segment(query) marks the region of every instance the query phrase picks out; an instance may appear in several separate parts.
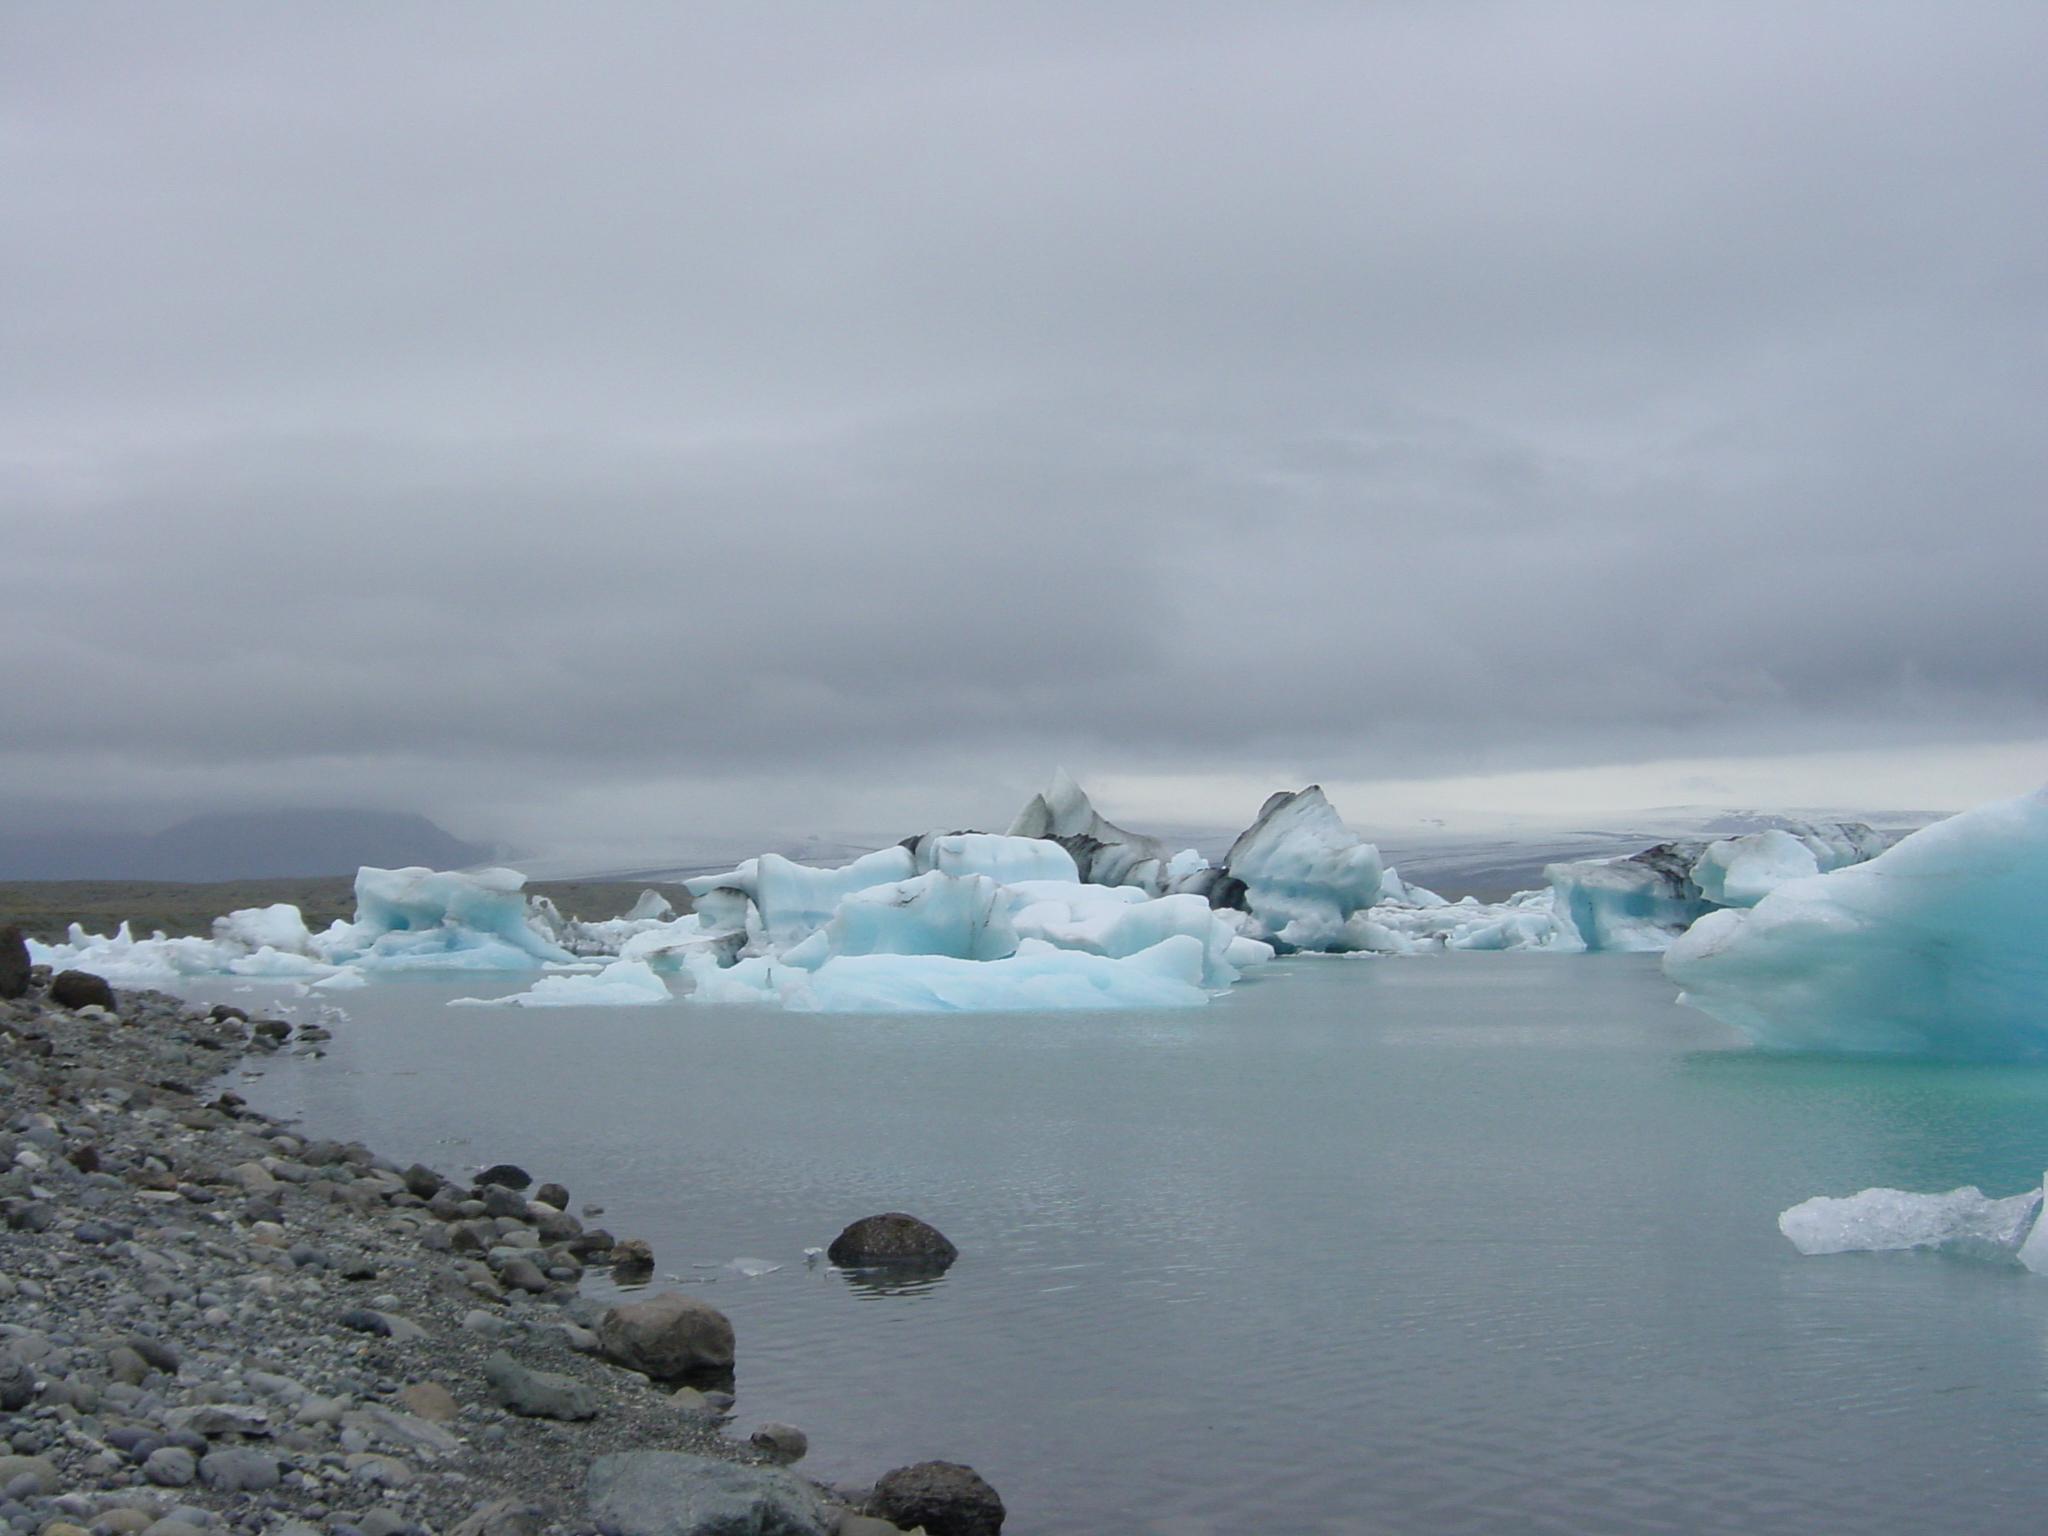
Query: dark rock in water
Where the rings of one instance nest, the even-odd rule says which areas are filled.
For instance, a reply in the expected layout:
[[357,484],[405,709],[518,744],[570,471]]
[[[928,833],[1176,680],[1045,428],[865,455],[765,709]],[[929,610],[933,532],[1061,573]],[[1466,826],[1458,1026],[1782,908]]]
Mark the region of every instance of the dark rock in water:
[[532,1184],[531,1176],[524,1170],[515,1165],[501,1164],[487,1168],[478,1175],[476,1182],[478,1186],[499,1185],[515,1191],[523,1191]]
[[671,1381],[702,1372],[731,1370],[734,1360],[734,1335],[730,1321],[709,1303],[671,1291],[640,1302],[616,1305],[608,1309],[597,1326],[600,1350],[615,1362],[659,1381]]
[[246,1011],[232,1005],[217,1003],[211,1008],[209,1017],[217,1024],[232,1021],[248,1023],[249,1017]]
[[392,1331],[389,1321],[380,1313],[374,1310],[358,1308],[345,1313],[337,1320],[341,1326],[359,1332],[385,1337],[389,1337]]
[[957,1259],[958,1249],[937,1230],[919,1219],[899,1211],[864,1218],[848,1226],[827,1249],[827,1257],[834,1265],[846,1268],[895,1267],[943,1271]]
[[401,1176],[408,1192],[422,1200],[431,1201],[447,1183],[442,1175],[416,1162],[402,1172]]
[[778,1461],[792,1463],[803,1458],[808,1449],[808,1437],[802,1430],[789,1424],[771,1421],[759,1425],[749,1437],[751,1444]]
[[489,1356],[483,1370],[495,1401],[516,1415],[568,1421],[594,1418],[599,1410],[595,1388],[570,1376],[527,1369],[502,1350]]
[[47,995],[50,1002],[60,1007],[75,1010],[96,1004],[110,1012],[118,1011],[113,990],[105,979],[93,973],[77,970],[66,970],[55,975],[50,982]]
[[675,1451],[637,1451],[600,1456],[593,1461],[584,1479],[585,1511],[601,1536],[828,1536],[835,1526],[819,1493],[799,1476],[781,1469],[741,1466]]
[[585,1231],[578,1236],[569,1239],[565,1245],[570,1252],[580,1258],[588,1258],[594,1255],[611,1253],[615,1247],[615,1238],[603,1228],[594,1228]]
[[566,1212],[570,1202],[570,1196],[566,1187],[558,1183],[544,1183],[534,1192],[533,1199]]
[[0,929],[0,999],[10,1000],[25,997],[30,985],[31,962],[21,930],[17,925],[9,925]]
[[969,1466],[941,1461],[929,1461],[890,1471],[879,1480],[867,1504],[867,1512],[907,1530],[920,1525],[932,1536],[998,1536],[1006,1513],[997,1492]]

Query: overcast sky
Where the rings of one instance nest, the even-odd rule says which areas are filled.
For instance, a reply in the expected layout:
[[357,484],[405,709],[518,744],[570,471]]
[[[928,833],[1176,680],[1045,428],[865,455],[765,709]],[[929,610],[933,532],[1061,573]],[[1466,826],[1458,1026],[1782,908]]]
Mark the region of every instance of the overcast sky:
[[195,809],[351,805],[424,811],[464,836],[549,845],[1000,820],[1059,763],[1113,786],[1123,814],[1242,820],[1268,787],[1578,774],[1628,796],[1696,761],[1882,763],[1830,801],[1869,801],[1899,765],[2000,763],[2016,789],[2048,776],[2048,739],[2047,441],[2048,9],[2034,3],[1291,3],[161,4],[15,0],[0,11],[0,637],[0,819],[10,824],[154,824]]

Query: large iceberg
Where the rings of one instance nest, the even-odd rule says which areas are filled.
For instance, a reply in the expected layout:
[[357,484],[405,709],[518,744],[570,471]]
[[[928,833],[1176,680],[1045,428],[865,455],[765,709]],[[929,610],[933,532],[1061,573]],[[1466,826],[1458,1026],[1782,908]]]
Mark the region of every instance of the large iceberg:
[[768,853],[729,872],[689,880],[695,913],[632,938],[621,955],[688,972],[696,1002],[766,1002],[815,1011],[990,1010],[1185,1006],[1202,1002],[1272,956],[1271,947],[1243,935],[1244,916],[1191,893],[1153,894],[1140,884],[1089,884],[1069,846],[1048,838],[953,831],[917,836],[834,868],[814,869]]
[[1750,907],[1711,911],[1668,949],[1664,964],[1686,1002],[1743,1030],[1760,1044],[1777,1049],[1869,1052],[1996,1060],[2048,1060],[2048,789],[1966,812],[1913,833],[1871,860],[1780,884]]

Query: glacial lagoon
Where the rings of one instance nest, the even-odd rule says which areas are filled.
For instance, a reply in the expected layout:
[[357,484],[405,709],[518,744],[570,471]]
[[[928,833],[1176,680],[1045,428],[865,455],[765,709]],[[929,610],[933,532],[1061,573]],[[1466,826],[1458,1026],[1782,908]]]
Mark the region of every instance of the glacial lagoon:
[[[1237,1536],[1244,1531],[1429,1536],[1510,1533],[1991,1533],[2033,1528],[2048,1502],[2048,1280],[2002,1265],[1907,1252],[1801,1258],[1775,1228],[1778,1212],[1814,1194],[1977,1184],[1996,1196],[2038,1185],[2048,1161],[2048,1069],[1766,1056],[1675,1000],[1655,955],[1458,954],[1282,960],[1199,1010],[817,1016],[735,1005],[507,1010],[445,1007],[451,997],[526,987],[531,976],[383,977],[336,1000],[347,1015],[325,1057],[257,1060],[232,1082],[257,1108],[448,1170],[513,1160],[605,1207],[604,1226],[654,1243],[658,1286],[694,1287],[733,1317],[740,1338],[736,1431],[778,1418],[810,1432],[812,1476],[855,1481],[931,1456],[973,1463],[1007,1498],[1012,1536]],[[939,1225],[963,1252],[942,1280],[880,1287],[805,1261],[855,1216],[905,1208]],[[189,994],[274,1007],[290,990],[211,977]]]

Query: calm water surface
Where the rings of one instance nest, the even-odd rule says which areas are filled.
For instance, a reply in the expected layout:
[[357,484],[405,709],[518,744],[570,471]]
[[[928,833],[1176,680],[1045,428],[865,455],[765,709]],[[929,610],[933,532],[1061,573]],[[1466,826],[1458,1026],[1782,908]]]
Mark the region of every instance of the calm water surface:
[[[711,1007],[544,1010],[447,1009],[446,997],[526,983],[393,979],[340,999],[349,1017],[326,1060],[274,1060],[240,1089],[259,1108],[447,1170],[514,1160],[604,1206],[610,1231],[652,1239],[660,1272],[697,1287],[734,1319],[740,1340],[738,1432],[773,1417],[810,1432],[812,1475],[854,1481],[929,1456],[971,1462],[1006,1496],[1014,1536],[1204,1536],[1214,1533],[1997,1533],[2037,1529],[2048,1507],[2048,1280],[1919,1254],[1801,1259],[1775,1231],[1776,1213],[1799,1199],[1876,1185],[2015,1193],[2048,1167],[2048,1072],[1761,1058],[1673,1000],[1653,957],[1467,955],[1408,960],[1287,962],[1207,1009],[1167,1013],[830,1017]],[[944,1280],[896,1291],[866,1287],[802,1259],[855,1216],[905,1208],[941,1226],[964,1255]],[[786,1266],[752,1280],[722,1265],[741,1256]]]

